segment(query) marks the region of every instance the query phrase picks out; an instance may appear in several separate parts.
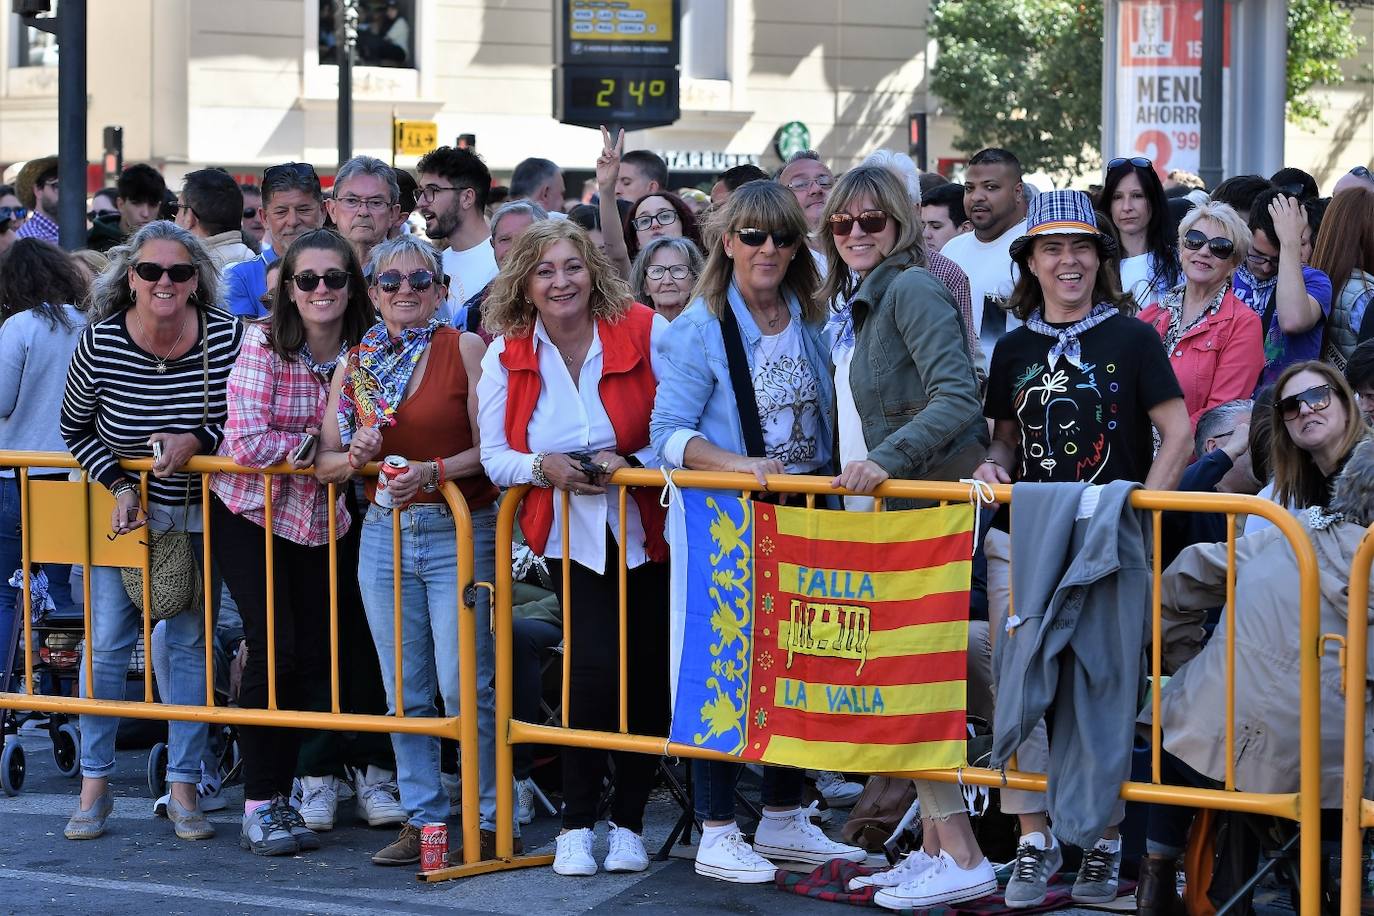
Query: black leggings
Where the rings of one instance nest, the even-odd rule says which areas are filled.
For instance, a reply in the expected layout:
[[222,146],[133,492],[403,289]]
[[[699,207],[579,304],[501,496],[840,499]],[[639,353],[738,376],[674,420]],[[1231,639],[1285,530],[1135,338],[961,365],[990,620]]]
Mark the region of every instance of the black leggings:
[[[614,732],[619,730],[619,673],[618,546],[609,529],[606,533],[606,572],[599,575],[576,563],[571,563],[571,609],[565,626],[570,634],[571,668],[568,717],[569,727]],[[628,722],[631,734],[666,735],[670,715],[668,693],[669,623],[669,568],[667,563],[648,562],[629,571],[627,584],[628,664]],[[563,749],[564,829],[590,828],[595,825],[598,803],[610,759],[615,759],[614,794],[610,818],[618,825],[642,834],[644,808],[657,776],[657,756],[568,747]],[[550,565],[558,597],[563,598],[562,572],[551,559]]]

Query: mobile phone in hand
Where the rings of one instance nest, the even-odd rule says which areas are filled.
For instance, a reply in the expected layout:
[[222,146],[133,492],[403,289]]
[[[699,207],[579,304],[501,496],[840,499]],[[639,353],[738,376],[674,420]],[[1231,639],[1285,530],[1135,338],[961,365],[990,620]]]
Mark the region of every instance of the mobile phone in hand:
[[163,455],[163,446],[161,440],[155,440],[151,442],[152,455],[155,462],[161,462]]
[[290,456],[292,461],[299,463],[305,461],[312,453],[315,447],[317,439],[316,435],[312,434],[307,434],[305,438],[296,449],[293,450]]

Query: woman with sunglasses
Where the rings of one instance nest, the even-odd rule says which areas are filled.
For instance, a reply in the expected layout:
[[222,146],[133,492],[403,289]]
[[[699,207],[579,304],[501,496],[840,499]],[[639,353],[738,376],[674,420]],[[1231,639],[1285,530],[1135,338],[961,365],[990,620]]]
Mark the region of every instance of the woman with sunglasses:
[[[436,716],[436,688],[446,715],[459,715],[458,608],[460,601],[454,519],[439,488],[446,480],[456,483],[471,512],[476,581],[494,575],[495,489],[482,471],[478,458],[476,385],[485,346],[479,336],[444,325],[436,315],[447,294],[439,253],[415,236],[403,235],[376,246],[369,264],[371,298],[383,319],[368,330],[335,369],[316,475],[340,483],[372,461],[395,455],[407,458],[408,468],[386,486],[386,500],[378,501],[375,480],[365,486],[370,505],[362,527],[358,579],[391,715]],[[409,865],[419,861],[421,826],[447,820],[451,805],[440,775],[440,739],[424,735],[392,734],[400,801],[409,817],[394,841],[371,857],[377,865]],[[476,608],[480,806],[483,857],[494,856],[495,807],[493,659],[487,593],[479,591]],[[403,696],[395,696],[396,658],[393,578],[396,563],[400,563]],[[401,557],[393,556],[393,516],[400,513]]]
[[[244,467],[264,468],[285,463],[298,469],[311,466],[324,415],[330,379],[341,356],[358,343],[375,318],[353,247],[331,230],[314,230],[299,237],[284,254],[272,300],[278,304],[268,321],[250,325],[228,382],[229,412],[220,453]],[[326,488],[312,476],[273,477],[271,542],[274,561],[275,689],[279,709],[329,709],[329,517],[334,514],[341,557],[352,522],[342,494],[331,507]],[[250,474],[214,474],[211,483],[212,553],[242,616],[248,651],[238,702],[243,708],[268,708],[267,575],[264,551],[266,491],[262,477]],[[257,855],[285,855],[318,847],[319,839],[289,802],[304,731],[244,726],[239,733],[244,767],[245,801],[239,844]],[[339,586],[341,600],[352,590]]]
[[[217,450],[227,415],[226,384],[241,343],[242,325],[219,307],[219,275],[199,239],[169,221],[154,221],[137,230],[127,244],[112,249],[110,266],[97,279],[91,298],[91,323],[82,334],[69,367],[60,423],[63,440],[91,480],[107,488],[116,499],[110,526],[115,537],[147,527],[156,532],[190,532],[197,564],[203,563],[200,475],[176,472],[192,456]],[[122,700],[130,655],[141,629],[142,616],[129,600],[118,568],[95,566],[90,570],[92,684],[82,667],[81,695]],[[68,823],[64,835],[75,840],[99,838],[114,804],[108,781],[114,767],[117,718],[80,716],[82,784],[79,807]],[[213,835],[213,828],[198,807],[197,787],[208,734],[204,723],[173,721],[169,726],[167,779],[171,790],[167,813],[179,838],[200,841]],[[204,615],[191,609],[167,619],[166,632],[173,673],[169,683],[159,685],[161,696],[170,703],[200,706],[205,700]],[[120,459],[154,458],[147,505],[142,505],[138,477],[121,469]]]
[[[838,331],[832,344],[841,471],[831,485],[867,494],[889,478],[956,480],[970,477],[987,452],[988,436],[979,398],[979,386],[958,307],[944,285],[927,271],[921,225],[904,184],[884,167],[862,166],[846,173],[836,184],[821,216],[822,247],[829,265],[820,301],[837,303]],[[886,907],[925,907],[974,900],[996,890],[996,877],[973,833],[959,788],[951,784],[917,780],[926,844],[893,869],[853,880],[850,888],[879,887],[875,901]],[[847,509],[870,509],[871,498],[846,497]],[[889,509],[913,506],[911,501],[888,501]]]
[[27,217],[28,213],[15,193],[13,186],[0,184],[0,254],[4,253],[17,239],[16,232]]
[[702,270],[704,259],[697,244],[686,238],[659,238],[649,242],[636,258],[631,273],[631,286],[636,300],[650,306],[669,321],[677,317],[687,305],[694,285]]
[[[554,587],[570,611],[564,616],[571,674],[566,718],[573,728],[616,731],[619,720],[619,555],[625,551],[629,662],[628,728],[635,734],[666,735],[668,722],[668,550],[663,535],[664,514],[655,491],[642,487],[631,492],[621,529],[618,490],[606,482],[617,469],[658,464],[649,445],[649,411],[660,370],[658,346],[668,322],[638,303],[584,230],[568,221],[548,221],[533,225],[514,243],[488,301],[485,319],[498,337],[486,354],[479,390],[483,465],[498,486],[535,485],[520,506],[520,527],[533,553],[567,563],[571,593],[563,592],[563,577],[554,572]],[[605,869],[611,872],[640,872],[649,866],[642,838],[645,803],[655,782],[657,758],[649,755],[565,747],[563,754],[564,809],[553,869],[564,876],[592,876],[599,868],[592,854],[599,801],[608,776],[614,786]],[[562,549],[566,530],[570,556]]]
[[1369,434],[1350,387],[1341,374],[1329,364],[1314,360],[1293,364],[1283,372],[1276,383],[1271,462],[1274,501],[1295,510],[1328,505],[1332,484],[1354,447]]
[[696,217],[684,201],[675,194],[665,191],[656,191],[635,202],[624,222],[624,234],[629,258],[632,264],[641,249],[655,238],[687,238],[701,247],[702,241]]
[[1180,282],[1181,272],[1177,248],[1177,232],[1170,214],[1162,183],[1150,160],[1142,157],[1114,158],[1107,163],[1101,200],[1117,232],[1120,243],[1119,270],[1122,290],[1134,298],[1139,308],[1155,305]]
[[1232,291],[1231,276],[1249,252],[1251,234],[1239,215],[1229,205],[1211,202],[1190,210],[1180,225],[1180,256],[1185,282],[1168,293],[1158,304],[1145,308],[1139,316],[1159,333],[1183,394],[1193,428],[1203,413],[1227,401],[1248,398],[1254,390],[1265,362],[1260,318]]
[[[807,220],[793,193],[775,182],[751,181],[732,192],[713,218],[722,233],[709,255],[693,301],[672,324],[662,346],[664,367],[654,404],[651,432],[655,450],[669,467],[751,473],[766,490],[768,475],[831,473],[834,391],[823,333],[825,310],[818,293],[817,263],[805,247]],[[735,763],[692,761],[696,814],[705,827],[694,865],[698,874],[735,883],[763,883],[773,880],[777,868],[764,856],[819,865],[836,857],[862,862],[864,851],[829,840],[800,808],[805,774],[800,770],[766,766],[762,786],[763,816],[751,848],[735,822],[734,789],[742,768]]]

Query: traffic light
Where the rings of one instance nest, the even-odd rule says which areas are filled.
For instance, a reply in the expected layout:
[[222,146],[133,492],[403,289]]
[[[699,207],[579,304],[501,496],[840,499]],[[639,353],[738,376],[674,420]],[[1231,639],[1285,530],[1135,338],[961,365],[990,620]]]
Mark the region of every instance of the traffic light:
[[927,141],[927,116],[925,112],[914,112],[909,115],[909,153],[921,171],[927,171],[928,150]]
[[123,127],[119,126],[106,126],[103,130],[103,149],[102,164],[106,184],[113,184],[122,170]]

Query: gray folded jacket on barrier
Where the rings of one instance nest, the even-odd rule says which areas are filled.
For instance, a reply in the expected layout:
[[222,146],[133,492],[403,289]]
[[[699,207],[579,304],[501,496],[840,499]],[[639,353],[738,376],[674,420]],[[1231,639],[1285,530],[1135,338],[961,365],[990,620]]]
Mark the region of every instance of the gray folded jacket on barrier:
[[1149,516],[1130,508],[1129,499],[1138,484],[1120,480],[1098,488],[1080,483],[1023,483],[1013,487],[1011,546],[1012,612],[1005,631],[995,634],[998,685],[992,762],[1002,768],[1052,706],[1049,722],[1048,808],[1054,834],[1066,842],[1089,848],[1110,824],[1118,805],[1120,783],[1129,777],[1134,726],[1141,689],[1143,653],[1150,617]]

